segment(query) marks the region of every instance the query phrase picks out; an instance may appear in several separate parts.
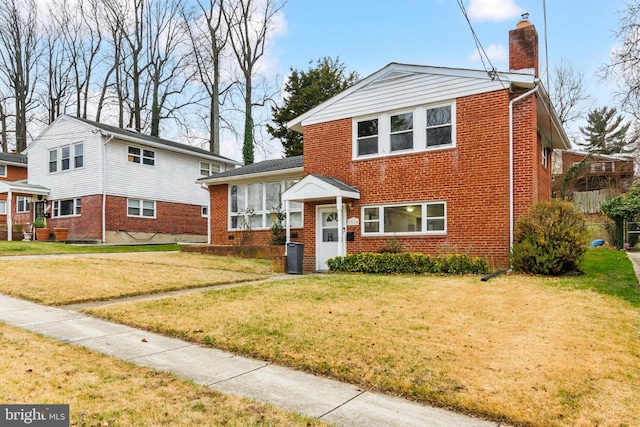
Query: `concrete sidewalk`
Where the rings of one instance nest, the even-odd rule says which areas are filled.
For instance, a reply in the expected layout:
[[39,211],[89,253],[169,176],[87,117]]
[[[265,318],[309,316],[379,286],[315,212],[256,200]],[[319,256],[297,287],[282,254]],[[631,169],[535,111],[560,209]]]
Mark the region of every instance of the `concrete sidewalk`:
[[501,424],[476,419],[441,409],[429,407],[406,400],[361,390],[355,386],[277,366],[261,361],[240,357],[214,349],[201,347],[179,340],[90,317],[72,310],[44,306],[5,296],[0,295],[0,321],[12,325],[75,345],[81,346],[141,365],[172,373],[178,376],[229,394],[237,395],[265,402],[340,426],[358,427],[389,426],[430,426],[437,427],[496,426]]

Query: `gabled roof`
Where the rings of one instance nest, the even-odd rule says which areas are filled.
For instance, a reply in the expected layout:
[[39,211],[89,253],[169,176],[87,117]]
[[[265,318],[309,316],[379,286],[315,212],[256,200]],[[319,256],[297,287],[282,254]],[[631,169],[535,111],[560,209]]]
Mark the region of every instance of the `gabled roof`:
[[25,167],[27,166],[27,158],[25,155],[14,153],[6,153],[2,152],[0,155],[0,162],[11,164],[16,166]]
[[199,179],[198,182],[203,183],[221,183],[240,179],[257,178],[288,173],[294,173],[299,172],[301,175],[303,171],[303,156],[296,156],[277,159],[267,160],[224,172],[214,174],[210,176]]
[[304,176],[304,178],[282,193],[282,201],[300,201],[323,200],[331,199],[337,197],[348,198],[358,200],[360,199],[360,193],[358,189],[343,182],[333,177],[311,174]]
[[[163,148],[172,151],[179,152],[213,160],[236,166],[242,163],[219,155],[214,154],[209,151],[196,147],[137,132],[129,129],[124,129],[114,126],[68,115],[62,115],[55,120],[54,123],[60,120],[71,119],[92,127],[100,131],[103,135],[110,136],[120,140],[147,145],[158,148]],[[31,147],[27,147],[26,152]]]
[[537,87],[539,130],[549,145],[555,148],[566,149],[570,147],[570,142],[552,107],[546,90],[535,76],[525,72],[501,72],[489,73],[483,70],[476,70],[391,63],[326,101],[287,123],[290,129],[302,132],[305,126],[336,120],[378,114],[384,111],[396,111],[425,105],[449,102],[457,98],[495,91],[516,88],[529,90]]

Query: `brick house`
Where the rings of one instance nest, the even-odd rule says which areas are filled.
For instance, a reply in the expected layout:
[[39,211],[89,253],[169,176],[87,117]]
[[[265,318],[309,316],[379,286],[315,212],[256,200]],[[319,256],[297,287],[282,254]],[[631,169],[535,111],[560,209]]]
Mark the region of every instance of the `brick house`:
[[327,270],[327,258],[350,253],[378,251],[393,242],[399,243],[403,250],[433,254],[456,251],[484,257],[495,267],[507,266],[515,220],[536,201],[551,198],[551,151],[568,149],[570,143],[550,104],[548,95],[538,78],[537,32],[533,26],[525,18],[509,34],[511,72],[495,72],[391,63],[348,89],[290,122],[289,127],[304,134],[304,158],[274,160],[201,179],[209,187],[212,206],[216,206],[210,237],[211,244],[229,244],[230,239],[237,240],[247,222],[251,222],[252,240],[268,242],[273,208],[279,205],[287,214],[287,240],[304,243],[304,271]]
[[571,178],[572,191],[579,191],[612,190],[612,194],[621,194],[627,191],[632,186],[634,175],[634,159],[632,156],[618,155],[608,155],[586,152],[575,150],[566,150],[561,153],[562,174],[553,178],[556,179],[562,179],[572,167],[580,164],[587,156],[588,158],[582,166]]
[[23,155],[15,153],[0,153],[0,239],[6,239],[14,235],[18,238],[22,238],[21,230],[27,229],[31,221],[31,217],[30,213],[31,207],[30,200],[21,194],[21,189],[26,185],[27,173],[27,157]]
[[194,182],[200,177],[237,167],[237,162],[202,149],[75,117],[64,115],[59,117],[40,134],[25,150],[29,166],[27,180],[8,183],[9,187],[0,187],[0,194],[18,194],[31,202],[28,217],[19,219],[27,223],[46,217],[48,227],[69,229],[68,239],[109,243],[133,243],[206,242],[208,233],[208,192]]

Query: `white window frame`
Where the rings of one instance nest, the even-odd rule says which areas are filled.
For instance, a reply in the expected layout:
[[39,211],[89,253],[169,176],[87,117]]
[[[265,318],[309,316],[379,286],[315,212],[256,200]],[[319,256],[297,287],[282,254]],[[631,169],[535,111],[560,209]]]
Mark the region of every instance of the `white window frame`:
[[24,196],[17,196],[16,199],[16,213],[27,213],[31,211],[31,203],[30,199]]
[[[241,216],[245,215],[249,204],[249,185],[261,185],[261,191],[262,207],[259,209],[253,209],[251,222],[256,224],[251,227],[252,230],[269,230],[273,223],[273,210],[278,207],[267,206],[267,184],[280,183],[280,208],[284,213],[284,207],[281,200],[282,193],[295,184],[299,180],[287,179],[283,180],[274,180],[263,182],[256,182],[228,185],[228,231],[240,231],[244,230],[241,225]],[[300,225],[290,228],[303,228],[304,224],[303,203],[299,202],[290,202],[289,214],[300,214]],[[238,212],[232,212],[232,192],[234,187],[237,188],[238,193],[242,192],[242,199],[244,202],[244,206],[238,206]],[[236,218],[236,227],[233,226],[233,218]]]
[[[58,171],[58,150],[59,149],[55,148],[48,151],[49,155],[48,160],[48,169],[49,173],[57,173]],[[53,157],[52,159],[52,155],[53,153]]]
[[[157,218],[157,206],[156,201],[143,199],[139,199],[127,198],[127,217],[144,218],[149,219],[153,219]],[[145,209],[150,209],[147,207],[145,207],[145,203],[151,203],[153,207],[153,215],[145,215],[144,213]],[[129,211],[130,208],[139,209],[139,214],[131,214]],[[130,206],[130,202],[137,202],[139,206],[135,207]]]
[[6,215],[7,213],[7,204],[6,200],[0,200],[0,215]]
[[[83,143],[75,143],[77,144],[73,144],[73,168],[76,169],[80,169],[84,167],[84,147]],[[82,150],[80,154],[77,153],[80,148]]]
[[[426,105],[422,105],[414,108],[393,110],[374,115],[369,115],[358,117],[352,119],[352,160],[359,160],[400,155],[405,155],[410,153],[434,151],[451,149],[456,147],[456,101],[450,101]],[[451,144],[431,146],[427,146],[427,111],[431,109],[439,108],[442,107],[451,107]],[[404,114],[413,112],[413,149],[391,151],[391,117]],[[364,121],[370,120],[378,118],[378,152],[364,155],[358,155],[358,139],[357,135],[358,123]]]
[[7,165],[5,164],[0,164],[0,177],[7,177],[7,173],[8,173],[7,169]]
[[208,206],[201,206],[201,216],[205,218],[208,217]]
[[[56,218],[80,216],[81,214],[81,198],[74,198],[70,199],[65,199],[57,200],[53,201],[52,208],[52,217]],[[64,215],[61,214],[61,202],[68,202],[72,200],[73,208],[73,213]]]
[[222,171],[220,166],[219,164],[202,161],[200,163],[200,176],[210,176],[214,174],[214,173],[218,173]]
[[[412,235],[446,235],[448,227],[447,224],[447,203],[444,201],[430,201],[428,202],[411,202],[392,204],[370,205],[365,205],[361,207],[361,215],[362,221],[361,236],[383,236]],[[385,232],[384,228],[385,224],[385,219],[384,208],[396,207],[418,206],[422,209],[421,218],[421,230],[401,232]],[[427,217],[427,208],[431,205],[443,205],[444,209],[444,216]],[[444,230],[428,230],[428,224],[429,220],[444,220]],[[365,213],[365,209],[378,209],[378,218],[374,220],[366,220]],[[366,232],[366,223],[378,223],[378,232]]]
[[[48,173],[51,174],[70,171],[71,170],[80,169],[84,167],[84,144],[80,142],[53,148],[48,150]],[[82,146],[82,155],[78,156],[76,154],[79,146]],[[63,152],[66,148],[68,151],[68,157],[63,157]],[[82,158],[82,165],[78,167],[78,158]],[[65,161],[67,162],[66,167],[65,166]]]
[[[71,161],[72,156],[71,151],[71,147],[70,145],[67,145],[60,147],[60,161],[59,159],[60,167],[60,171],[66,171],[71,169],[72,162]],[[66,158],[65,155],[65,149],[67,152]],[[66,165],[65,163],[66,160]]]
[[[146,166],[155,167],[156,157],[154,150],[147,149],[141,146],[129,145],[127,147],[127,161],[134,164]],[[129,150],[135,149],[140,151],[139,154],[133,153]],[[151,155],[147,154],[151,152]],[[135,161],[136,158],[139,161]]]

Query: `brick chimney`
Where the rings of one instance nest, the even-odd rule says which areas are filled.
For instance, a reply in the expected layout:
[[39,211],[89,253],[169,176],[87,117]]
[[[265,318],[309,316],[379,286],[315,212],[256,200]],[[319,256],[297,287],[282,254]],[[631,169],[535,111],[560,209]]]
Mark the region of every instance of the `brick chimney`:
[[528,20],[528,13],[524,13],[521,20],[517,25],[516,29],[509,31],[509,67],[510,71],[515,71],[524,72],[535,75],[535,77],[539,77],[538,50],[538,37],[536,29]]

